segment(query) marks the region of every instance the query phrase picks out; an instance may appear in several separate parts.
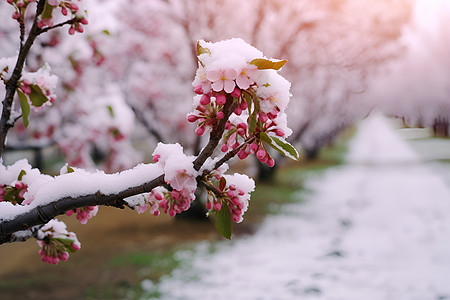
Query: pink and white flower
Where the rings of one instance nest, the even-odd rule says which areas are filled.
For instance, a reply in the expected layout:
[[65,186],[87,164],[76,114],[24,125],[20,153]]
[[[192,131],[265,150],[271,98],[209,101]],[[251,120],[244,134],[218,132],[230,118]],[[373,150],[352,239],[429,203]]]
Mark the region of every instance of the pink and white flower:
[[238,77],[238,73],[235,69],[232,68],[228,69],[222,69],[216,70],[216,69],[208,71],[206,78],[212,82],[211,86],[214,91],[219,92],[223,90],[228,93],[232,93],[236,85],[234,80]]

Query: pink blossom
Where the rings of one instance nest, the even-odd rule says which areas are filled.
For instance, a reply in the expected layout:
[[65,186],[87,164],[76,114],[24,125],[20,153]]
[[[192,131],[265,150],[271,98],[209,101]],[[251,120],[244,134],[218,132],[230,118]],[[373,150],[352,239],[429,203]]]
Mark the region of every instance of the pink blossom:
[[68,252],[76,251],[80,249],[81,245],[75,234],[66,230],[66,226],[63,222],[53,219],[41,228],[38,232],[36,237],[38,244],[41,248],[39,251],[43,262],[57,265],[61,261],[66,261],[69,257]]
[[207,72],[207,79],[212,82],[211,86],[214,91],[219,92],[223,90],[228,93],[231,93],[234,89],[236,85],[234,81],[239,73],[236,70],[231,68],[232,69],[220,70],[212,70]]
[[[207,78],[207,73],[205,68],[200,64],[199,64],[193,84],[195,87],[194,91],[198,94],[206,94],[210,92],[211,90],[211,83]],[[200,85],[201,89],[199,87]]]
[[254,78],[258,72],[257,66],[253,65],[248,65],[242,69],[238,75],[236,79],[236,83],[238,87],[244,90],[247,90],[254,81],[252,78]]
[[98,206],[89,206],[85,207],[79,208],[66,212],[66,215],[70,216],[71,215],[74,213],[76,213],[76,217],[78,221],[82,224],[86,224],[92,217],[96,216],[96,215],[98,211]]
[[49,5],[54,6],[58,6],[60,4],[61,0],[49,0],[47,1]]

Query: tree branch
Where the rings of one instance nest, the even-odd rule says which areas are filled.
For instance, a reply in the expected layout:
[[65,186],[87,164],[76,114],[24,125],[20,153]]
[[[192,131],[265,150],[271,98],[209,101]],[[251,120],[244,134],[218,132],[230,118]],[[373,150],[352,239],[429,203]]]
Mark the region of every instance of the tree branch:
[[206,160],[207,158],[211,156],[219,143],[225,130],[225,125],[231,114],[237,106],[237,102],[235,104],[232,95],[226,94],[227,99],[223,109],[225,116],[218,124],[216,128],[211,131],[209,141],[208,143],[194,161],[194,168],[197,172]]
[[14,97],[18,83],[22,74],[23,69],[26,57],[27,57],[32,45],[39,34],[41,34],[41,30],[37,26],[37,19],[43,9],[46,0],[39,0],[36,10],[36,15],[32,27],[28,36],[25,43],[20,42],[20,48],[17,60],[16,65],[9,80],[6,83],[6,90],[5,97],[3,101],[3,105],[2,114],[0,121],[0,157],[2,157],[5,146],[6,138],[8,132],[10,128],[14,127],[14,121],[10,120]]
[[64,213],[72,209],[97,205],[111,206],[119,208],[124,208],[126,202],[122,199],[151,191],[155,187],[165,184],[164,179],[164,175],[160,175],[159,177],[143,184],[125,189],[115,194],[111,194],[107,195],[103,194],[99,191],[93,194],[76,197],[65,197],[52,202],[48,204],[36,207],[25,213],[18,216],[11,220],[0,222],[0,244],[15,241],[13,234],[18,231],[27,230],[31,227],[46,223],[55,217]]

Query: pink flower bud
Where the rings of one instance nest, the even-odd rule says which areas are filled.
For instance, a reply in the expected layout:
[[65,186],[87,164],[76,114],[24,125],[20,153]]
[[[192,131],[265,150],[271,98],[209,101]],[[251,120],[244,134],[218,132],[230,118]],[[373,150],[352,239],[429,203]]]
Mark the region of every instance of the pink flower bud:
[[238,155],[238,157],[242,160],[243,160],[248,157],[249,153],[243,150],[240,150],[237,155]]
[[276,129],[275,133],[276,133],[277,136],[283,137],[285,135],[284,131],[280,129]]
[[61,13],[65,16],[67,16],[68,12],[67,8],[63,6],[61,8]]
[[73,244],[72,242],[72,248],[76,251],[78,251],[81,247],[79,243],[74,242]]
[[274,159],[271,157],[269,158],[268,159],[266,163],[269,167],[273,167],[275,163]]
[[188,122],[194,123],[193,122],[197,121],[198,117],[196,115],[192,114],[190,114],[190,116],[189,114],[187,118]]
[[70,27],[68,31],[70,35],[74,35],[75,33],[75,28],[71,27]]
[[234,113],[237,115],[241,115],[242,114],[242,110],[239,106],[235,108]]
[[268,119],[268,118],[267,114],[266,114],[262,112],[260,113],[259,114],[259,118],[264,124]]
[[202,95],[200,102],[200,104],[205,105],[209,104],[210,102],[210,96],[206,95]]
[[238,135],[243,136],[245,135],[246,131],[244,129],[240,128],[238,128],[237,133]]
[[202,85],[198,85],[194,88],[194,92],[199,95],[203,94],[203,92]]
[[228,151],[228,147],[225,143],[223,146],[222,144],[221,151],[223,152],[227,152]]
[[250,148],[253,153],[256,153],[258,149],[258,144],[256,143],[252,143],[251,145],[250,143]]
[[239,123],[237,126],[238,128],[242,128],[243,130],[247,130],[247,124],[242,122],[243,123]]
[[23,182],[19,181],[15,183],[15,188],[18,189],[23,189],[25,187],[27,186],[23,183]]
[[242,110],[246,110],[248,107],[247,102],[246,101],[242,101],[240,104],[240,106]]
[[31,93],[31,88],[27,85],[23,85],[21,88],[21,89],[23,92],[24,93],[28,95],[32,94]]
[[238,98],[241,94],[241,90],[239,88],[235,87],[233,91],[232,90],[231,94],[234,98]]
[[76,12],[76,10],[77,12],[79,8],[78,7],[75,3],[71,3],[70,5],[70,9]]
[[155,196],[155,199],[159,201],[163,200],[163,195],[162,197],[161,193],[155,193],[154,198]]
[[209,201],[207,201],[206,206],[207,209],[210,210],[212,209],[212,203]]
[[88,20],[85,18],[84,18],[80,20],[80,23],[84,25],[87,25],[88,24]]
[[158,162],[161,157],[159,154],[155,154],[153,157],[153,160],[155,163]]
[[178,190],[173,190],[171,193],[171,195],[172,199],[173,199],[177,201],[181,199],[181,195],[180,192],[176,191]]
[[61,254],[60,252],[59,259],[62,261],[67,261],[69,257],[69,256],[67,252],[62,252]]
[[261,161],[266,155],[266,151],[262,149],[260,150],[258,150],[256,154],[257,158]]
[[202,136],[204,134],[205,130],[203,127],[197,127],[195,130],[195,132],[198,136]]
[[218,111],[216,115],[217,119],[222,120],[220,119],[224,119],[225,115],[222,111]]
[[[16,20],[19,19],[20,15],[20,13],[19,12],[15,12],[12,14],[12,18]],[[44,27],[42,26],[43,27],[39,27],[39,22],[38,24],[39,29],[40,28]]]
[[233,215],[232,218],[234,222],[238,223],[240,221],[241,217],[238,215]]
[[214,208],[216,211],[220,211],[222,207],[222,204],[218,202],[219,203],[216,203],[214,204]]
[[219,105],[224,105],[226,102],[226,96],[222,94],[220,94],[216,96],[216,103]]
[[231,128],[231,124],[228,120],[225,125],[225,129],[228,130]]

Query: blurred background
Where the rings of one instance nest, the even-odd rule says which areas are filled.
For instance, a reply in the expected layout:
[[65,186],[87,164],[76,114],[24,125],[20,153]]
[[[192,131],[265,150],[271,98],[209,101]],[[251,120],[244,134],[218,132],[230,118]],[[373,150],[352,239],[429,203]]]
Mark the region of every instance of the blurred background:
[[[266,56],[289,60],[281,72],[292,84],[288,123],[294,132],[288,139],[302,154],[301,161],[294,163],[278,157],[275,168],[268,169],[251,159],[232,162],[232,170],[246,172],[258,181],[244,222],[235,226],[233,242],[224,242],[215,231],[214,222],[205,219],[201,208],[174,220],[167,217],[138,216],[135,212],[101,208],[97,217],[84,226],[72,218],[62,217],[83,244],[82,250],[57,267],[40,262],[36,242],[1,246],[0,299],[49,299],[227,299],[366,299],[450,299],[450,220],[450,144],[449,138],[450,94],[450,3],[445,0],[283,0],[191,0],[84,0],[80,4],[88,11],[89,23],[85,33],[69,36],[64,28],[41,36],[27,61],[27,69],[36,70],[46,61],[59,78],[57,99],[51,108],[32,112],[28,129],[18,122],[9,138],[4,165],[26,156],[36,166],[51,174],[58,173],[66,160],[72,166],[116,172],[150,160],[157,142],[180,142],[189,153],[196,154],[206,142],[194,134],[194,126],[186,121],[186,114],[192,110],[192,82],[197,64],[195,46],[197,39],[212,41],[239,37],[263,51]],[[18,26],[10,17],[14,9],[0,1],[0,13],[3,21],[0,30],[0,57],[15,56],[19,40]]]

